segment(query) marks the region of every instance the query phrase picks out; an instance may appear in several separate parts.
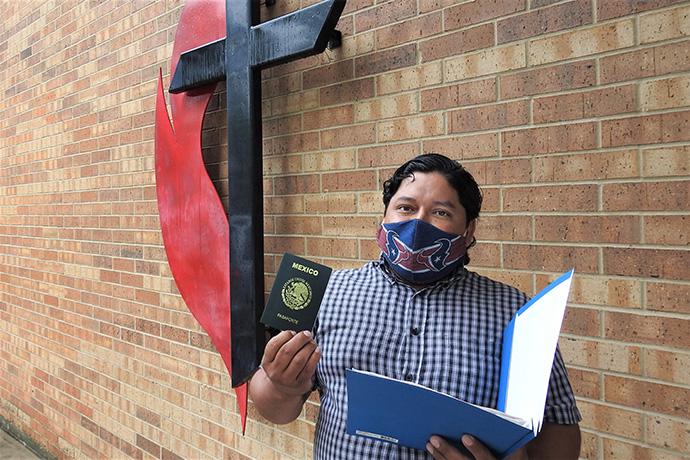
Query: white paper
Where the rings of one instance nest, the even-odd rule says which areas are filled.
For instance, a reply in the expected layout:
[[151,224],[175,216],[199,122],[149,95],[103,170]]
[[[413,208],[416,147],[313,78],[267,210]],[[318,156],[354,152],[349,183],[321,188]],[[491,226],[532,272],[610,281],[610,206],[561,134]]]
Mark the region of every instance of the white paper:
[[541,427],[549,380],[561,326],[568,298],[573,272],[571,271],[563,280],[539,297],[521,313],[516,316],[514,326],[506,395],[505,413],[526,420],[531,420],[536,433]]

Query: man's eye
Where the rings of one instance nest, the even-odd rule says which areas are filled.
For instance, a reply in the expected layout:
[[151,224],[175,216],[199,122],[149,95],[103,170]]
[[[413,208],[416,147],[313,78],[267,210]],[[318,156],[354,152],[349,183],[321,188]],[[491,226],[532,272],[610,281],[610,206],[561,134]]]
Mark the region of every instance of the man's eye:
[[436,214],[442,217],[450,217],[450,213],[444,210],[438,210],[437,209]]
[[402,205],[398,207],[398,210],[402,212],[411,212],[412,210],[412,208],[410,206]]

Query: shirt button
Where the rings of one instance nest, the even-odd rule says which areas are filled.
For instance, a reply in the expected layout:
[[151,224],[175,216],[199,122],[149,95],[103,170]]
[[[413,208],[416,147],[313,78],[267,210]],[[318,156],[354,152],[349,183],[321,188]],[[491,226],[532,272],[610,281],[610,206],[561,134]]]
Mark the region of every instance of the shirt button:
[[420,334],[420,329],[416,327],[412,327],[410,333],[414,336],[416,336]]
[[404,378],[407,381],[412,381],[413,379],[413,375],[411,374],[406,374]]

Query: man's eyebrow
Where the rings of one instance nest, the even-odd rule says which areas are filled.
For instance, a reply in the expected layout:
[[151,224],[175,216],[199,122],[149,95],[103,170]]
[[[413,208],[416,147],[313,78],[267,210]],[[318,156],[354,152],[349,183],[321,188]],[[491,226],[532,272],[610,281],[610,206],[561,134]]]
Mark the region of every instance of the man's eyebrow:
[[437,201],[439,200],[433,202],[435,203],[433,204],[438,205],[445,206],[450,208],[455,209],[456,207],[454,203],[450,201]]

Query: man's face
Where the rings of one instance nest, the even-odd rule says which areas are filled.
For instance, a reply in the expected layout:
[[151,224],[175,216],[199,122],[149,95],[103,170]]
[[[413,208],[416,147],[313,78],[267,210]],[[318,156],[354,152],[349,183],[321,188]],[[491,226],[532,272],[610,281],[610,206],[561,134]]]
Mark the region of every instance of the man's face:
[[405,178],[396,192],[391,199],[384,217],[384,223],[392,223],[415,219],[420,219],[446,232],[461,235],[467,230],[466,242],[471,243],[475,227],[475,221],[470,222],[468,229],[465,209],[460,203],[457,192],[440,173],[433,172],[429,173],[414,172],[412,177]]

